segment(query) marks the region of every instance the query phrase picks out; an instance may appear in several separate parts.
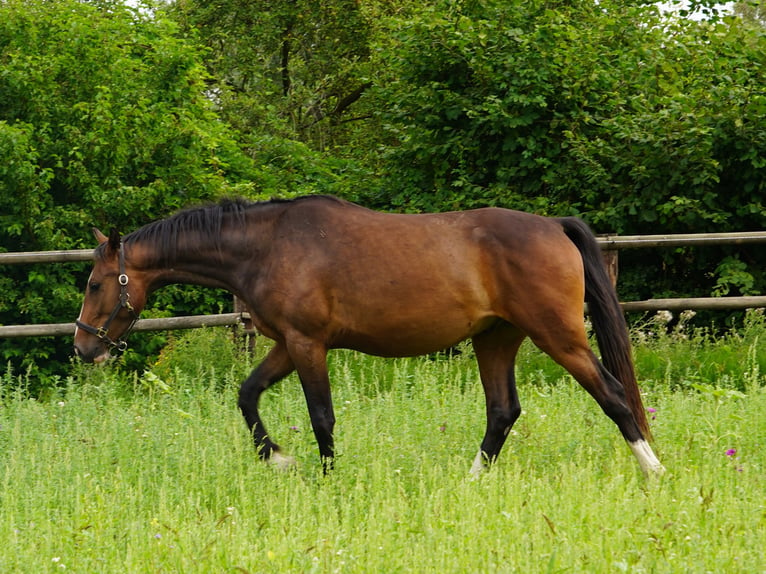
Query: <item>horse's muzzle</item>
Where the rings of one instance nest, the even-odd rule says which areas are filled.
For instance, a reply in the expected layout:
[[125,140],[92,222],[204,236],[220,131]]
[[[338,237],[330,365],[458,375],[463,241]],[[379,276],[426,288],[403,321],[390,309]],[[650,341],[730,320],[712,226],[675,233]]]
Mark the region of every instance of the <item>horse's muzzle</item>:
[[110,352],[102,348],[97,347],[87,352],[76,345],[74,347],[74,352],[77,357],[84,362],[89,364],[96,363],[102,363],[111,357]]

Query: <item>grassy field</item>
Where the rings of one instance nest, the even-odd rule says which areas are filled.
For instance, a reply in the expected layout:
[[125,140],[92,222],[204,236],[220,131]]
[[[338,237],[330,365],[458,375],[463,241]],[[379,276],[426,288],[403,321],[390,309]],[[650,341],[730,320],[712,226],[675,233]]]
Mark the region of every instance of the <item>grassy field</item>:
[[[452,358],[381,360],[343,351],[332,354],[331,366],[337,419],[337,462],[335,472],[323,477],[300,388],[293,376],[263,397],[262,412],[272,434],[300,462],[297,472],[281,473],[258,462],[235,402],[239,378],[250,366],[241,360],[225,367],[226,336],[199,334],[173,345],[150,372],[132,378],[108,369],[79,369],[59,391],[37,400],[27,397],[10,373],[3,380],[0,420],[0,572],[253,572],[526,572],[766,572],[766,389],[759,333],[716,340],[676,332],[675,337],[656,337],[635,349],[640,371],[647,371],[645,404],[650,409],[657,453],[669,471],[661,480],[647,483],[618,431],[580,387],[529,349],[520,362],[523,412],[495,468],[479,480],[470,480],[468,471],[484,430],[483,397],[471,353]],[[215,355],[214,369],[202,364]]]

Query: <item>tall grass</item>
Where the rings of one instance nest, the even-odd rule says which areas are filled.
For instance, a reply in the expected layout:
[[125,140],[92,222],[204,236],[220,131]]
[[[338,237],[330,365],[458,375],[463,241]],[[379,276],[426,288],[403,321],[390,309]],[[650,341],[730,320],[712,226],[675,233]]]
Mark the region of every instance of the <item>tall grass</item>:
[[[484,405],[476,367],[467,349],[457,357],[385,360],[347,352],[334,352],[330,362],[337,419],[337,462],[335,471],[323,477],[300,386],[294,375],[265,394],[261,409],[271,434],[300,462],[297,471],[284,474],[258,462],[235,402],[239,378],[258,359],[237,359],[224,330],[191,334],[147,373],[127,377],[111,370],[78,368],[58,393],[36,401],[20,391],[17,377],[5,376],[0,422],[0,572],[765,572],[766,478],[766,387],[759,361],[761,333],[704,343],[712,356],[743,353],[738,365],[717,375],[711,361],[680,337],[650,338],[635,349],[640,371],[650,370],[645,403],[651,410],[657,452],[669,471],[662,480],[647,483],[619,433],[582,389],[529,348],[520,359],[520,392],[524,410],[496,466],[479,481],[469,480],[468,470],[484,430]],[[696,387],[681,381],[701,365]]]

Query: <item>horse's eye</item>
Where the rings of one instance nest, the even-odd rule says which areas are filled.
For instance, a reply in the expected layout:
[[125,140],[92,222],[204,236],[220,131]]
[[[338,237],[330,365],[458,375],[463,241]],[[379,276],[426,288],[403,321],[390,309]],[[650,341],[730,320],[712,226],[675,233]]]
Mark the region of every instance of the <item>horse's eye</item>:
[[99,290],[101,286],[101,284],[96,282],[91,282],[89,286],[89,288],[91,292],[95,292]]

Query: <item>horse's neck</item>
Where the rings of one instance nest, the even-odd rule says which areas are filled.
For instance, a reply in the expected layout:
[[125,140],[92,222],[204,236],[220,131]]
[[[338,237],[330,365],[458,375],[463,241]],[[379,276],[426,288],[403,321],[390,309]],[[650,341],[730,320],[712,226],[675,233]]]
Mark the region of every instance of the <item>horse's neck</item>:
[[175,283],[193,284],[226,289],[238,295],[246,286],[242,282],[255,280],[261,258],[260,247],[269,245],[274,235],[274,226],[288,204],[277,204],[247,211],[243,219],[226,218],[221,222],[219,235],[211,239],[203,233],[198,234],[194,231],[184,232],[178,237],[177,244],[173,245],[172,256],[165,264],[157,262],[163,258],[156,257],[157,251],[165,250],[170,246],[138,242],[132,249],[137,267],[148,273],[148,290],[152,291],[164,285]]
[[220,245],[208,245],[192,239],[180,241],[172,264],[164,265],[154,262],[148,257],[144,257],[144,263],[137,263],[149,276],[149,292],[170,284],[189,284],[226,289],[236,294],[241,290],[239,268],[243,260],[243,245],[233,248],[237,243],[223,237]]

